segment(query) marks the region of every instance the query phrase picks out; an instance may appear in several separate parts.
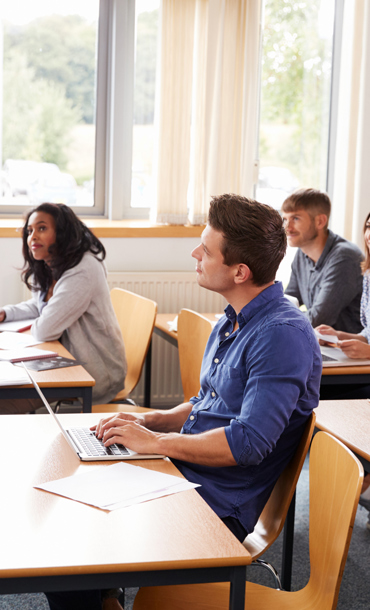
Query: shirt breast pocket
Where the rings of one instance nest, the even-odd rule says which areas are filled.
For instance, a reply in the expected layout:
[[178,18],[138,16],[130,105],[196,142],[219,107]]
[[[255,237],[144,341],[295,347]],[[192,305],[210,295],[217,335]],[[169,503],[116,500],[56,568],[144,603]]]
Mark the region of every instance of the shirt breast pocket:
[[232,412],[239,413],[243,397],[246,380],[241,375],[241,370],[222,364],[218,366],[218,367],[215,373],[213,381],[214,388],[218,395]]

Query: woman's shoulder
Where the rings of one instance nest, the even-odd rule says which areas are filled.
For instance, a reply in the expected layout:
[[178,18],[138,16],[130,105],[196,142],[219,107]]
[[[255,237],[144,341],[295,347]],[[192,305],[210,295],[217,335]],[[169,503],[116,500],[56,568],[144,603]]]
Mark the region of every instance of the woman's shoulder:
[[101,274],[103,277],[107,277],[107,273],[105,264],[103,260],[97,258],[90,252],[85,252],[80,262],[76,265],[66,270],[63,274],[60,279],[66,279],[69,277],[77,276],[78,275],[82,277],[84,276],[88,277],[92,275],[96,278]]

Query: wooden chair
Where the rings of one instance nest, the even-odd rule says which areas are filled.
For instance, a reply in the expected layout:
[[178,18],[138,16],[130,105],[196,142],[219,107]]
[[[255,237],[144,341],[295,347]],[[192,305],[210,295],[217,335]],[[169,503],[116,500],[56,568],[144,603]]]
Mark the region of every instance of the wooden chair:
[[212,330],[212,322],[197,312],[187,309],[181,309],[178,318],[177,330],[178,336],[178,347],[181,377],[184,395],[184,402],[188,401],[191,397],[198,394],[200,387],[200,374],[201,366],[206,345],[210,334]]
[[139,382],[142,371],[151,340],[157,312],[157,304],[151,300],[126,290],[118,288],[113,288],[110,293],[113,306],[121,331],[125,346],[128,369],[125,381],[125,388],[119,392],[109,405],[93,405],[92,412],[117,411],[122,411],[122,406],[111,404],[126,400]]
[[[332,610],[336,608],[341,581],[345,565],[363,479],[363,467],[353,453],[339,441],[325,432],[318,432],[312,442],[309,471],[310,481],[310,515],[309,524],[310,578],[308,584],[301,590],[292,592],[273,589],[247,582],[245,610],[264,610],[272,608],[276,610]],[[226,582],[214,584],[141,588],[135,600],[134,610],[143,610],[149,607],[153,610],[187,610],[192,607],[202,610],[227,610],[229,602],[229,586]]]
[[243,544],[250,553],[254,562],[260,561],[264,566],[269,567],[278,584],[280,582],[274,569],[268,564],[259,560],[260,556],[267,551],[279,536],[283,528],[289,508],[293,498],[298,480],[310,445],[315,425],[316,418],[315,413],[312,413],[308,420],[299,445],[293,458],[279,477],[252,533],[248,535]]

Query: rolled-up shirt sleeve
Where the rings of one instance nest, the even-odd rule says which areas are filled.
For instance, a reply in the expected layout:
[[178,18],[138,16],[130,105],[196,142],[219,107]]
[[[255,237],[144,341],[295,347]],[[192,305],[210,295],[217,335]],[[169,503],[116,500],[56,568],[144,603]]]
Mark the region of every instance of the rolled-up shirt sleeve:
[[275,447],[278,440],[288,424],[293,411],[297,409],[298,403],[303,412],[307,400],[307,415],[312,409],[312,397],[307,386],[307,380],[312,376],[313,366],[320,367],[322,363],[313,361],[313,351],[306,333],[285,323],[266,330],[260,334],[253,347],[253,355],[249,363],[242,405],[240,415],[230,421],[229,425],[224,428],[233,457],[240,466],[258,465]]

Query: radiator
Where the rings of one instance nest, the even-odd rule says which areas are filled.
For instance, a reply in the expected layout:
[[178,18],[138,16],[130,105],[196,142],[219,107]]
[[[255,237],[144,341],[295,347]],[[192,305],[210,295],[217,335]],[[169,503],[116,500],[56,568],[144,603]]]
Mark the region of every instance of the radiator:
[[[178,313],[181,308],[192,309],[200,313],[213,312],[222,312],[226,305],[226,300],[217,293],[198,287],[195,272],[112,272],[107,274],[110,289],[117,287],[128,290],[153,300],[158,304],[158,313]],[[164,340],[155,335],[153,335],[152,349],[151,406],[156,407],[170,407],[180,403],[183,399],[177,349]],[[142,378],[132,394],[132,398],[141,406],[144,401],[144,379],[142,374]],[[24,285],[23,294],[23,301],[31,297],[30,293]]]
[[[195,272],[113,272],[108,274],[108,281],[110,289],[117,287],[132,291],[157,302],[159,313],[178,313],[182,307],[192,309],[200,313],[211,312],[222,312],[226,304],[224,298],[214,292],[198,287]],[[177,349],[162,339],[154,334],[152,348],[151,407],[170,407],[180,403],[183,399]],[[139,404],[143,404],[144,385],[143,376],[138,385],[132,394],[132,398]]]

